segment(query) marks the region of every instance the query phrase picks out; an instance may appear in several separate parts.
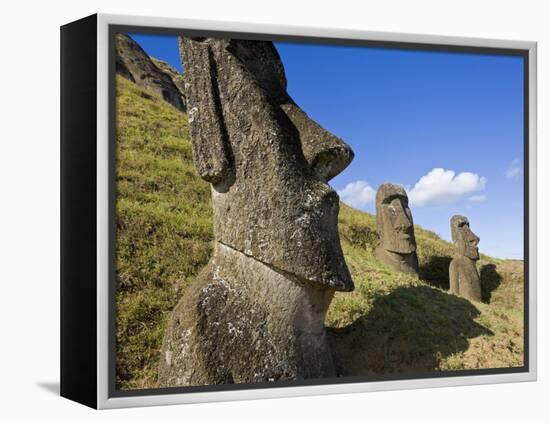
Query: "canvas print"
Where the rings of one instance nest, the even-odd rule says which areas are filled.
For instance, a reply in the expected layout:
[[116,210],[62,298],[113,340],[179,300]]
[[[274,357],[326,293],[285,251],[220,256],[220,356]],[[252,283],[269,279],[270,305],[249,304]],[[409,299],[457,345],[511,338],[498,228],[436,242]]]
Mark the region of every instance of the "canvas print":
[[407,46],[203,36],[133,31],[114,33],[115,142],[115,384],[117,390],[235,386],[278,386],[285,383],[367,381],[511,371],[525,366],[524,195],[524,56],[492,52],[412,48]]

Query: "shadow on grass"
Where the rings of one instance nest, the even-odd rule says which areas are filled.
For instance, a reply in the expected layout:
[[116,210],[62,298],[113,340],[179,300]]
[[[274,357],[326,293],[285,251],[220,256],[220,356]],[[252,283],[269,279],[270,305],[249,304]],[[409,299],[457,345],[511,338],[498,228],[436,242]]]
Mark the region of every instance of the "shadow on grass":
[[481,291],[482,297],[482,301],[486,303],[490,303],[491,297],[492,292],[497,289],[500,285],[502,281],[502,276],[497,272],[495,264],[486,264],[481,267],[480,272]]
[[431,285],[445,290],[449,290],[449,267],[452,257],[446,256],[432,256],[428,262],[419,266],[419,277]]
[[467,350],[469,346],[469,339],[482,335],[492,335],[491,331],[473,320],[481,313],[469,301],[430,287],[403,287],[376,299],[370,312],[359,318],[348,327],[336,329],[328,327],[328,337],[333,353],[337,373],[341,376],[373,376],[392,373],[419,373],[437,370],[442,358]]

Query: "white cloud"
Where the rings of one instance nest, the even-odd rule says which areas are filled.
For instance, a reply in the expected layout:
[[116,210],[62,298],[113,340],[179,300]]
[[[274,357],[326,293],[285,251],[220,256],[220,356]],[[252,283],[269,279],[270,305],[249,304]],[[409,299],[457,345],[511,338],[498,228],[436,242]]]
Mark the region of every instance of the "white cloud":
[[360,208],[365,206],[370,203],[374,202],[376,191],[365,181],[360,180],[346,184],[344,189],[338,191],[339,196],[343,202],[353,207]]
[[505,174],[507,178],[513,178],[517,176],[521,173],[521,164],[520,160],[516,158],[510,164]]
[[468,198],[469,201],[474,202],[481,202],[486,200],[487,196],[482,194],[480,195],[474,195]]
[[[408,193],[410,204],[416,206],[439,205],[448,204],[464,198],[475,192],[484,190],[487,181],[486,178],[470,172],[463,172],[456,175],[453,170],[446,170],[442,168],[435,168],[421,178]],[[470,201],[483,201],[477,196],[472,195],[470,198],[477,197]]]

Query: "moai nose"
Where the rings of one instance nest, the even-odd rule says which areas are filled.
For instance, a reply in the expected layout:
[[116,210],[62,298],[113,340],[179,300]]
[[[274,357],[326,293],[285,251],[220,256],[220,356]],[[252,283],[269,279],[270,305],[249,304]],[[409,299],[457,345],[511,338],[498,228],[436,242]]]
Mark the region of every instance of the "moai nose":
[[289,102],[281,105],[282,109],[296,127],[300,135],[300,140],[303,154],[317,176],[324,181],[328,181],[344,170],[354,158],[354,153],[350,146],[341,139],[326,130],[314,121],[308,117],[306,113],[293,102]]
[[399,201],[399,205],[395,207],[395,211],[396,215],[394,222],[394,227],[399,230],[404,230],[402,231],[409,229],[411,226],[411,222],[409,219],[408,215],[406,214],[404,205],[400,202]]
[[311,165],[316,175],[322,179],[328,181],[343,171],[349,164],[352,160],[354,156],[353,149],[342,140],[331,134],[320,127],[324,132],[319,139],[318,146],[315,147],[312,156]]
[[477,246],[480,240],[480,238],[467,227],[466,230],[465,238],[466,242],[473,246]]

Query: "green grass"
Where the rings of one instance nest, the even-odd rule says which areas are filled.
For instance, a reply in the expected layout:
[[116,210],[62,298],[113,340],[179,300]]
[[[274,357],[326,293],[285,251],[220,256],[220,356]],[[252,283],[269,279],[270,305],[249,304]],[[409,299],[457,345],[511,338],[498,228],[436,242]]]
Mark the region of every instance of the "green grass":
[[167,315],[182,294],[183,290],[207,262],[212,251],[212,223],[209,185],[197,176],[193,163],[186,116],[159,98],[121,77],[117,77],[117,276],[117,347],[116,358],[118,386],[123,389],[153,387],[156,382],[158,356]]
[[[504,261],[482,256],[481,262],[484,303],[475,303],[447,294],[449,261],[453,250],[452,245],[440,239],[435,233],[416,227],[416,234],[422,281],[392,271],[376,260],[373,253],[377,240],[374,216],[356,210],[342,204],[339,221],[342,246],[356,286],[353,293],[336,293],[326,321],[337,369],[340,375],[375,375],[392,373],[521,366],[523,358],[523,263],[519,261]],[[120,389],[150,388],[156,385],[157,367],[165,322],[170,312],[189,284],[207,262],[213,245],[210,186],[199,178],[193,165],[186,116],[158,97],[123,78],[117,77],[117,351],[116,356],[117,384]]]
[[485,303],[474,303],[447,293],[448,285],[448,267],[453,249],[452,244],[444,241],[431,231],[427,231],[416,225],[415,230],[418,247],[421,280],[391,271],[372,255],[377,242],[375,217],[341,204],[339,225],[343,250],[356,287],[353,293],[337,293],[332,303],[326,323],[337,369],[340,375],[348,376],[359,375],[375,376],[392,373],[422,373],[437,370],[455,370],[523,366],[523,265],[522,261],[500,260],[483,255],[479,263]]

